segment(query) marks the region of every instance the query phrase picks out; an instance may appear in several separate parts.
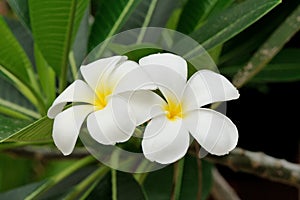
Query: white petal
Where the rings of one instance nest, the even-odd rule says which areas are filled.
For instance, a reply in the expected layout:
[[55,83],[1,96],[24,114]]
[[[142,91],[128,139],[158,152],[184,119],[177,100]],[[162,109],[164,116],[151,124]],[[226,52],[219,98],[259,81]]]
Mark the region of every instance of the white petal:
[[81,126],[87,115],[92,112],[94,108],[93,107],[92,105],[80,105],[76,106],[73,106],[65,110],[57,115],[54,120],[53,128],[53,132],[52,136],[55,144],[60,151],[65,155],[69,155],[73,150],[80,131]]
[[82,75],[85,80],[93,90],[97,89],[99,84],[101,84],[101,80],[105,82],[107,78],[115,68],[120,63],[128,59],[127,58],[126,56],[114,56],[112,57],[111,57],[100,59],[89,64],[84,66],[81,66],[80,69]]
[[126,61],[122,63],[113,70],[109,77],[109,81],[114,83],[116,85],[120,80],[123,77],[132,70],[139,67],[139,66],[136,62],[132,61]]
[[199,109],[194,111],[187,113],[184,119],[184,124],[189,130],[192,135],[203,148],[209,152],[216,155],[223,155],[234,149],[236,147],[238,139],[238,131],[235,125],[231,120],[224,115],[220,113],[210,109]]
[[142,66],[147,65],[159,65],[167,67],[175,71],[182,76],[182,77],[185,81],[187,78],[187,64],[185,60],[181,57],[177,55],[169,53],[160,53],[158,54],[154,54],[144,57],[139,60],[139,64]]
[[94,100],[95,94],[88,85],[84,82],[80,80],[76,80],[61,93],[55,100],[52,105],[49,109],[47,115],[49,118],[53,118],[59,113],[62,111],[67,102],[79,102],[93,104]]
[[172,70],[168,67],[163,66],[159,65],[147,65],[143,67],[140,67],[148,74],[151,79],[159,88],[168,102],[172,101],[173,102],[179,102],[183,93],[186,83],[186,79],[185,79],[179,74],[176,71]]
[[215,102],[226,101],[239,98],[238,90],[234,87],[230,81],[220,74],[207,70],[200,70],[193,75],[189,80],[186,86],[183,97],[184,109],[188,110],[195,109],[208,104]]
[[132,118],[132,116],[125,100],[118,96],[112,96],[109,103],[104,109],[95,112],[89,115],[87,121],[87,127],[92,138],[101,144],[112,145],[118,142],[125,142],[130,138],[134,131],[135,127],[135,123]]
[[149,75],[140,67],[132,69],[128,72],[118,81],[116,86],[113,92],[113,94],[119,94],[124,92],[140,90],[141,89],[154,89],[158,88],[156,86]]
[[166,103],[160,96],[155,93],[151,91],[145,90],[137,90],[139,91],[134,91],[121,94],[127,99],[134,118],[136,122],[136,125],[139,125],[147,121],[152,118],[162,114],[165,112],[163,108],[166,104]]
[[160,116],[151,120],[147,126],[145,130],[143,139],[142,144],[143,152],[146,158],[152,161],[155,161],[164,164],[172,163],[181,158],[185,155],[189,146],[189,136],[188,132],[182,124],[182,120],[170,121],[164,116]]

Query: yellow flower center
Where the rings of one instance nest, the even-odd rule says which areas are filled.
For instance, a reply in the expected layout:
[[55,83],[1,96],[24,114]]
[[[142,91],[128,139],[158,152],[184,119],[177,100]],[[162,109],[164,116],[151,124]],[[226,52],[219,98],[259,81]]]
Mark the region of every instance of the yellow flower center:
[[107,103],[108,103],[108,99],[109,95],[113,94],[112,93],[112,90],[108,88],[101,88],[96,91],[95,90],[96,96],[94,101],[94,105],[100,110],[106,107]]
[[174,121],[179,118],[182,118],[183,116],[181,103],[177,103],[172,101],[168,101],[168,103],[164,108],[165,112],[166,110],[166,115],[169,120]]

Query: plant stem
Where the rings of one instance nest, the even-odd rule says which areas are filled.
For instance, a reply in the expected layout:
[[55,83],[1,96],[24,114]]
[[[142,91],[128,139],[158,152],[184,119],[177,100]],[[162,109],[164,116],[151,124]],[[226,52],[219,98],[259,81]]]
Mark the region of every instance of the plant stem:
[[173,188],[172,192],[171,197],[172,200],[179,200],[181,189],[182,180],[184,167],[184,158],[178,161],[178,162],[174,164],[174,171],[173,182],[174,180]]
[[112,189],[112,200],[117,200],[117,176],[116,171],[115,169],[111,169],[111,173],[112,177],[111,175]]
[[71,174],[81,168],[95,161],[95,160],[91,155],[80,160],[74,164],[52,177],[47,181],[28,196],[24,199],[27,200],[31,200],[35,199],[43,193],[48,190],[53,186]]

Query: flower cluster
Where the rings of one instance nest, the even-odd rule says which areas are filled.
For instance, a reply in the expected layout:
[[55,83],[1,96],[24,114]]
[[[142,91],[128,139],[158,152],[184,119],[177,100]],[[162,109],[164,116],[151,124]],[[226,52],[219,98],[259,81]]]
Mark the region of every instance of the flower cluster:
[[[88,131],[92,138],[103,145],[112,145],[129,140],[137,126],[147,123],[143,136],[142,147],[144,155],[149,160],[164,164],[172,163],[186,155],[192,137],[207,151],[216,155],[223,155],[235,148],[238,138],[238,132],[236,127],[229,118],[216,111],[202,107],[208,104],[235,99],[239,97],[238,91],[223,75],[207,70],[201,70],[197,72],[187,81],[187,63],[182,57],[168,53],[160,54],[154,54],[141,58],[138,63],[127,60],[127,56],[115,56],[98,60],[80,68],[81,73],[85,81],[79,80],[74,81],[65,91],[58,96],[48,111],[48,118],[54,118],[53,133],[54,142],[64,155],[70,154],[73,150],[83,122],[86,120]],[[77,103],[63,111],[65,105],[69,102]]]

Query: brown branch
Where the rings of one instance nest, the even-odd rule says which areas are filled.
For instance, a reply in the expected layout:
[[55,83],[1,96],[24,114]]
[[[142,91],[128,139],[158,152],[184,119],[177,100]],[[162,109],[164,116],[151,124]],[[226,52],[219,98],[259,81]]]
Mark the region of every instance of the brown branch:
[[218,171],[218,170],[214,168],[212,171],[213,179],[214,181],[211,193],[214,199],[217,200],[240,200],[240,199],[236,193],[228,183],[222,176]]
[[237,148],[226,156],[220,157],[208,155],[205,159],[211,162],[229,167],[230,168],[235,171],[239,171],[244,172],[251,174],[276,182],[298,187],[300,186],[300,165],[288,162],[282,159],[278,159],[267,155],[261,152],[253,152],[241,149],[242,148]]
[[[226,156],[214,156],[210,155],[204,158],[210,162],[226,166],[230,168],[235,171],[239,171],[248,173],[273,181],[293,186],[300,187],[300,164],[296,164],[288,162],[282,159],[278,159],[267,155],[261,152],[253,152],[241,149],[242,148],[237,148]],[[53,148],[35,147],[28,146],[24,147],[4,150],[4,152],[17,156],[33,158],[41,160],[62,159],[76,159],[84,157],[90,154],[83,148],[76,148],[72,154],[68,156],[64,156],[57,150],[53,150]],[[189,152],[196,157],[195,149],[191,148]]]

